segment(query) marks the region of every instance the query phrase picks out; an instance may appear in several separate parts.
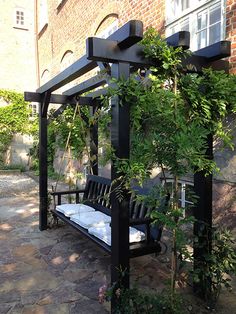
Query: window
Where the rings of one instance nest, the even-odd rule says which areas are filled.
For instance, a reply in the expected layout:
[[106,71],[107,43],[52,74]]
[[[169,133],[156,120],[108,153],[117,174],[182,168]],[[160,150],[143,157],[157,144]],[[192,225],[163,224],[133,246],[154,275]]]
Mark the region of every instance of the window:
[[[73,51],[69,50],[67,50],[63,55],[60,64],[60,70],[61,72],[70,66],[74,61],[74,56]],[[60,91],[63,92],[73,87],[76,83],[76,81],[71,81],[71,82],[64,86],[60,88]]]
[[60,63],[60,70],[62,71],[68,67],[72,64],[74,60],[74,56],[72,51],[71,50],[67,50],[63,55],[63,56]]
[[[189,181],[180,180],[179,183],[178,189],[179,197],[179,207],[185,208],[185,215],[191,215],[191,208],[193,204],[192,200],[193,190],[193,183]],[[171,191],[171,196],[173,196],[173,179],[168,179],[170,178],[166,179],[167,183],[167,188],[168,186],[170,193]],[[162,184],[164,185],[164,180],[162,180]]]
[[24,26],[25,21],[24,20],[24,12],[19,10],[17,10],[16,13],[16,24],[20,26]]
[[15,28],[26,29],[26,21],[25,16],[26,18],[25,10],[23,9],[17,8],[16,10],[15,8],[14,22],[14,26]]
[[169,2],[170,7],[167,6],[166,15],[167,16],[166,20],[167,24],[166,29],[166,35],[169,36],[179,31],[189,31],[191,36],[190,40],[190,49],[193,51],[200,49],[224,39],[224,1],[222,0],[179,0],[167,0],[167,4]]
[[197,49],[199,49],[206,46],[214,43],[221,40],[221,11],[220,4],[215,5],[217,6],[212,6],[209,8],[198,13],[197,18]]
[[38,112],[38,104],[36,103],[31,103],[30,105],[29,103],[30,115],[29,113],[30,119],[36,118],[35,117],[37,116]]
[[45,69],[42,74],[40,80],[40,84],[42,85],[49,81],[50,77],[50,74],[48,69]]
[[103,39],[107,38],[118,29],[118,21],[117,19],[113,22],[106,28],[101,32],[96,34],[96,36],[100,38],[105,38]]

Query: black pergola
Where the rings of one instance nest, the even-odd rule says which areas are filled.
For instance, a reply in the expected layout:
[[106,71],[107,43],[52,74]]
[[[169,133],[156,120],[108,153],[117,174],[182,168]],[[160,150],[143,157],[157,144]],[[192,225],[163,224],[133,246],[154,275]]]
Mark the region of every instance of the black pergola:
[[[25,92],[25,100],[39,102],[39,128],[40,136],[39,149],[40,161],[39,165],[40,171],[39,192],[40,196],[39,225],[40,230],[45,230],[47,226],[48,183],[47,164],[47,126],[49,122],[47,116],[49,103],[61,104],[60,108],[54,112],[54,116],[59,116],[67,106],[75,106],[78,99],[80,104],[90,106],[92,115],[100,104],[98,96],[106,92],[103,88],[89,94],[85,98],[81,95],[109,82],[109,78],[129,78],[131,72],[139,68],[148,68],[153,65],[150,60],[145,59],[142,47],[138,43],[143,37],[143,26],[141,21],[132,20],[123,26],[106,39],[91,37],[87,39],[87,49],[85,55],[51,80],[37,89],[36,93]],[[112,192],[111,199],[112,225],[111,282],[116,282],[119,278],[119,268],[129,270],[129,249],[128,212],[125,206],[125,202],[120,203]],[[181,63],[185,72],[201,72],[203,67],[211,67],[216,70],[223,70],[228,72],[229,62],[221,59],[230,56],[230,41],[221,41],[195,52]],[[111,143],[117,157],[123,159],[129,159],[130,146],[129,130],[130,126],[129,109],[128,103],[119,107],[119,97],[112,97],[111,102],[112,113],[111,132]],[[200,172],[194,175],[195,192],[199,198],[194,215],[197,220],[212,225],[212,176]],[[74,87],[69,89],[61,94],[53,94],[54,91],[97,67],[98,66],[102,69],[106,69],[109,74],[95,76]],[[167,43],[172,46],[177,47],[189,48],[190,33],[182,31],[167,38]],[[97,126],[93,126],[90,133],[91,137],[90,141],[96,143],[92,147],[91,155],[97,155],[97,145],[98,141]],[[208,150],[208,156],[213,156],[212,137],[209,137]],[[114,165],[111,165],[111,179],[115,180],[118,176]],[[195,249],[195,260],[200,258],[204,249]],[[97,160],[92,163],[93,174],[98,174]],[[200,223],[195,223],[194,233],[198,234]],[[129,277],[127,274],[124,279],[125,286],[129,287]]]

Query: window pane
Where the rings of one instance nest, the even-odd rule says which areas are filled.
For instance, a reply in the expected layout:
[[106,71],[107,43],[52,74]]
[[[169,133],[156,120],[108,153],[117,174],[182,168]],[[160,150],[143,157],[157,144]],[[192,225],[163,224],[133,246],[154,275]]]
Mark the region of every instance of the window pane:
[[17,10],[16,13],[16,20],[15,20],[17,25],[24,25],[24,12],[22,11]]
[[217,42],[220,41],[221,37],[221,28],[220,23],[214,25],[209,28],[209,45]]
[[187,19],[185,20],[181,23],[181,31],[189,31],[189,19]]
[[199,14],[198,15],[198,30],[201,30],[207,27],[207,21],[208,15],[207,17],[207,12],[205,12],[207,11],[203,12]]
[[221,11],[220,7],[213,7],[215,8],[211,9],[210,14],[210,25],[211,25],[220,21],[221,19]]
[[185,187],[185,201],[188,202],[192,202],[192,196],[194,191],[194,187],[192,185],[188,184],[186,184]]
[[183,11],[189,8],[189,0],[182,0],[181,3],[181,7],[182,11]]
[[171,28],[170,31],[171,36],[172,34],[176,33],[176,29],[175,31],[176,27],[175,26]]
[[178,183],[178,199],[180,199],[181,201],[182,197],[182,191],[183,187],[181,183]]
[[207,44],[207,32],[208,31],[204,30],[198,33],[198,49],[200,49],[206,46]]

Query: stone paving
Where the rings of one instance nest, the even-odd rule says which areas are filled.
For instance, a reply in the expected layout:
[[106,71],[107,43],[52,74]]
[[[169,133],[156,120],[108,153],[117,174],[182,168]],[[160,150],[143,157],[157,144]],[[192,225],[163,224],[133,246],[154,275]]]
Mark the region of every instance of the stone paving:
[[[109,313],[109,304],[100,305],[98,301],[98,289],[105,281],[109,283],[110,257],[91,242],[68,226],[63,225],[41,232],[38,228],[38,183],[24,174],[13,174],[11,175],[0,175],[0,281],[0,314],[68,314],[78,314]],[[145,289],[149,288],[161,290],[164,286],[164,282],[167,278],[168,268],[168,263],[162,263],[166,256],[162,256],[157,259],[152,256],[146,256],[133,259],[131,263],[131,279],[133,280],[139,277],[139,287]],[[226,294],[220,305],[220,314],[236,313],[236,299],[234,294],[230,299]],[[194,314],[200,312],[189,311]]]
[[[38,193],[37,182],[23,174],[14,174],[10,175],[0,175],[0,274],[0,314],[8,313],[15,314],[21,313],[25,314],[34,313],[38,314],[71,313],[91,314],[96,313],[109,313],[109,304],[100,305],[98,301],[98,290],[100,286],[109,281],[110,257],[91,242],[68,226],[63,225],[41,232],[38,228]],[[144,275],[141,281],[141,285],[155,288],[156,284],[153,275],[157,270],[157,264],[154,268],[149,264],[153,261],[147,257],[136,258],[133,276],[140,275],[143,271],[143,267],[150,268],[150,275]],[[165,273],[160,273],[159,279],[165,277]]]

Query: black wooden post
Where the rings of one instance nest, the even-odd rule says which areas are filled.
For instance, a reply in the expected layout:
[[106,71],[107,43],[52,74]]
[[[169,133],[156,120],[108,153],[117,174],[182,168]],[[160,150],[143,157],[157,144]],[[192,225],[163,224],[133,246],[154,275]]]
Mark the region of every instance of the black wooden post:
[[[194,244],[194,268],[195,270],[199,268],[204,260],[204,255],[211,252],[211,238],[212,216],[212,174],[206,176],[205,172],[201,171],[194,175],[194,188],[196,196],[198,197],[197,202],[194,208],[194,216],[197,220],[194,225],[194,234],[198,239],[199,244]],[[199,296],[203,297],[205,292],[206,287],[204,283],[200,281],[199,283],[194,283],[194,290]],[[208,148],[206,154],[207,158],[213,160],[213,136],[209,134],[208,139]]]
[[[90,157],[89,155],[90,163],[90,168],[93,175],[98,175],[98,127],[97,123],[91,126],[90,127]],[[92,107],[90,107],[90,114],[93,115],[94,115],[97,109],[96,105]]]
[[[111,215],[112,233],[111,274],[111,282],[114,283],[119,281],[124,287],[129,288],[129,215],[127,203],[127,195],[124,195],[124,199],[121,203],[117,198],[115,189],[113,191],[111,197]],[[113,97],[111,101],[112,114],[111,133],[111,143],[117,157],[123,159],[129,159],[129,129],[130,125],[129,106],[127,103],[123,103],[121,107],[119,104],[119,97]],[[120,64],[112,64],[111,77],[129,79],[129,64],[118,63]],[[117,173],[114,163],[112,163],[111,170],[111,177],[113,182],[121,175]],[[114,310],[115,300],[112,300],[112,311]],[[125,272],[125,275],[121,278],[121,271]],[[112,184],[113,190],[117,185],[115,182],[114,187]]]
[[41,231],[47,229],[47,216],[48,198],[48,194],[47,182],[48,178],[47,155],[47,108],[49,99],[45,94],[45,100],[40,103],[39,114],[39,195],[40,199],[39,212],[39,228]]

